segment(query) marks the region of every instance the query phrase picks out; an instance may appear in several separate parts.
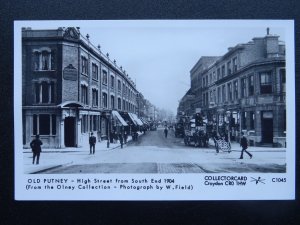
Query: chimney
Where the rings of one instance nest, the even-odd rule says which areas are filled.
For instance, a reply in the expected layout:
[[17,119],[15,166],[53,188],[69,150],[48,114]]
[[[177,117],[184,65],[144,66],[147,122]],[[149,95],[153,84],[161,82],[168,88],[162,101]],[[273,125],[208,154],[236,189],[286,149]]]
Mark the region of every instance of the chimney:
[[271,34],[269,33],[270,29],[271,28],[267,27],[267,35]]

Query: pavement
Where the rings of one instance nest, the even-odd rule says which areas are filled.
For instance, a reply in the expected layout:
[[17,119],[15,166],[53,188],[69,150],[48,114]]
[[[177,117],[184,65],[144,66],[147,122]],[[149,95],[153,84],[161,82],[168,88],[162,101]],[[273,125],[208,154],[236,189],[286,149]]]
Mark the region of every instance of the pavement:
[[[210,148],[204,148],[186,147],[182,143],[182,147],[170,148],[160,148],[156,146],[129,146],[125,144],[122,150],[119,143],[111,143],[107,149],[107,141],[96,142],[95,155],[89,155],[89,145],[78,148],[50,149],[43,149],[40,159],[40,165],[32,164],[32,154],[30,149],[23,149],[23,165],[24,173],[28,174],[41,173],[61,167],[68,166],[92,164],[104,164],[109,167],[109,165],[113,166],[116,164],[126,166],[125,164],[140,164],[149,165],[158,167],[158,171],[168,171],[169,164],[179,165],[188,164],[203,165],[211,171],[215,171],[224,164],[233,166],[236,165],[261,165],[273,163],[277,165],[285,165],[285,161],[286,148],[249,147],[249,151],[254,154],[252,160],[245,153],[244,160],[238,160],[241,149],[238,143],[231,143],[231,153],[221,151],[218,155],[214,148],[214,142],[210,142]],[[131,137],[128,137],[128,143],[132,142]],[[176,168],[173,165],[172,171]]]

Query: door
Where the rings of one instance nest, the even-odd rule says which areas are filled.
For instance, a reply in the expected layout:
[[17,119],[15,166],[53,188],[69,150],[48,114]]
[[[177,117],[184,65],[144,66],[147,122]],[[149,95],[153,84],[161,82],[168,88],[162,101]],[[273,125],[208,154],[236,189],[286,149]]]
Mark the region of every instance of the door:
[[262,125],[261,123],[262,129],[262,142],[265,143],[273,143],[273,113],[268,111],[269,112],[263,112],[262,121]]
[[64,138],[65,136],[65,146],[68,147],[76,147],[76,145],[75,140],[76,142],[75,135],[75,117],[66,117],[65,119],[64,134],[65,132]]

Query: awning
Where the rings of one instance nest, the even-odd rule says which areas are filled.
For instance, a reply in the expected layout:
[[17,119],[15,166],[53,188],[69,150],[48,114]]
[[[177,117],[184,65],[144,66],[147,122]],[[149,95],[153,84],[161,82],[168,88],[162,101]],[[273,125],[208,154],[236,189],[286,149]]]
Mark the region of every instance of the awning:
[[147,121],[145,119],[141,118],[140,118],[143,123],[147,125],[149,125]]
[[113,109],[112,114],[116,117],[117,117],[119,121],[120,121],[123,126],[128,126],[128,125],[118,112],[119,111],[114,111]]
[[131,114],[133,113],[128,113],[129,116],[132,121],[135,125],[138,125],[133,115]]
[[132,113],[131,113],[135,120],[139,126],[143,126],[143,122],[138,118],[136,114]]

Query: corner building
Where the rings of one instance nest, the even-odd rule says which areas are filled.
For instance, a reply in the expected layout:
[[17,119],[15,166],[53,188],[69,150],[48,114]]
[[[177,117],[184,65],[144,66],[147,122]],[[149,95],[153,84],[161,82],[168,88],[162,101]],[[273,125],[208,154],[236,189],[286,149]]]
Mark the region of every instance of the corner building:
[[201,57],[198,62],[191,71],[191,78],[197,81],[197,85],[192,85],[192,92],[197,94],[191,108],[201,108],[201,110],[208,120],[208,125],[220,133],[230,133],[231,141],[239,141],[241,132],[245,132],[249,138],[250,145],[261,146],[265,146],[282,147],[286,146],[286,81],[285,58],[285,44],[279,40],[279,36],[269,34],[269,28],[265,37],[257,37],[248,43],[235,45],[235,47],[229,48],[227,53],[220,57],[215,57],[214,63],[203,63],[208,57]]
[[137,106],[136,97],[138,92],[134,83],[122,68],[117,66],[115,61],[111,61],[108,55],[101,54],[100,46],[96,47],[90,43],[88,34],[86,38],[81,35],[79,28],[59,28],[55,30],[32,30],[28,28],[22,28],[22,84],[23,134],[23,147],[29,147],[29,143],[36,134],[40,134],[44,147],[53,148],[78,147],[87,144],[90,132],[94,132],[99,140],[108,139],[111,131],[118,131],[128,129],[129,123],[121,117],[119,113],[127,114],[136,113]]

